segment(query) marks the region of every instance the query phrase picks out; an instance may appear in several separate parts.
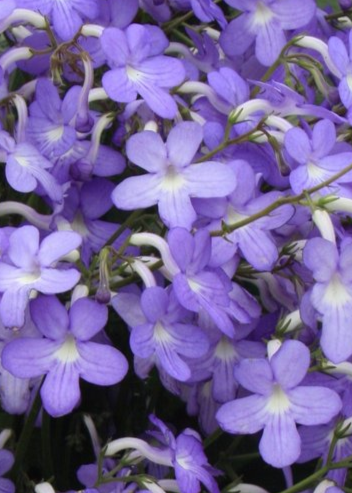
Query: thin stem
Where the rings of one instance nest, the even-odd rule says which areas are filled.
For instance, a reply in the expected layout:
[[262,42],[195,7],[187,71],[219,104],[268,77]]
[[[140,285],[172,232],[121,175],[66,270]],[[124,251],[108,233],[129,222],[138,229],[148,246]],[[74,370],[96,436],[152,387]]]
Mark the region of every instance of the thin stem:
[[201,163],[207,161],[212,157],[226,148],[231,145],[239,144],[248,140],[248,137],[251,137],[256,132],[260,131],[263,121],[262,119],[255,128],[237,137],[230,140],[227,140],[225,135],[224,141],[211,151],[204,155],[196,161],[196,164]]
[[134,211],[122,225],[120,225],[116,232],[109,238],[105,245],[106,246],[110,245],[115,242],[116,239],[120,237],[123,232],[130,226],[134,223],[137,218],[141,215],[143,211],[140,209],[138,209]]
[[47,480],[54,475],[53,463],[51,449],[51,418],[49,414],[43,409],[42,424],[41,431],[42,453],[42,457],[44,478]]
[[352,163],[350,165],[344,168],[339,172],[335,174],[327,180],[309,189],[305,190],[301,193],[293,196],[281,197],[267,207],[260,211],[239,221],[232,225],[226,225],[225,223],[223,230],[215,230],[210,233],[212,237],[223,236],[249,224],[269,214],[278,208],[284,205],[297,203],[306,198],[307,194],[311,195],[334,182],[348,172],[352,170]]
[[31,437],[35,424],[37,418],[41,408],[40,386],[38,390],[27,418],[17,444],[15,458],[15,462],[13,467],[11,471],[11,475],[16,481],[20,480],[21,475],[19,474],[23,466],[24,461],[30,441]]
[[314,473],[307,478],[297,483],[291,487],[281,491],[280,493],[297,493],[307,488],[314,482],[322,477],[331,470],[335,469],[348,468],[352,467],[351,461],[352,457],[350,456],[341,461],[333,464],[324,466],[318,471]]

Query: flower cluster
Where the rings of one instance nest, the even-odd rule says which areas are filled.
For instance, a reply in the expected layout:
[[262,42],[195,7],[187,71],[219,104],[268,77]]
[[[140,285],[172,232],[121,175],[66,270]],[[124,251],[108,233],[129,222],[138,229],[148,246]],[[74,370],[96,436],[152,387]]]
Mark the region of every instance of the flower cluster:
[[[303,490],[336,493],[349,485],[352,462],[352,323],[352,1],[275,0],[0,0],[0,160],[2,167],[0,215],[0,491],[46,493],[84,491],[92,493],[191,493],[229,491],[265,493],[267,479],[249,477],[244,463],[255,455],[275,476],[280,468],[290,493]],[[299,463],[306,477],[294,473]]]

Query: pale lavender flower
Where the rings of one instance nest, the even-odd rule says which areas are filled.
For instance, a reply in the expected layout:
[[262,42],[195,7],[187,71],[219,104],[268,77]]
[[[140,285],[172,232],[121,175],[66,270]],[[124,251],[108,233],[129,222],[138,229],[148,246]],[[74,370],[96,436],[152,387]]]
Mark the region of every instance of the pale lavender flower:
[[[342,152],[338,152],[338,148],[335,148],[337,143],[336,130],[334,124],[328,120],[320,120],[314,127],[310,137],[303,129],[296,127],[291,129],[286,133],[284,143],[288,153],[299,165],[290,172],[290,183],[293,190],[296,194],[300,194],[303,190],[311,188],[327,180],[347,166],[352,163],[352,151]],[[352,173],[347,173],[327,187],[324,187],[320,192],[327,193],[335,192],[340,188],[339,183],[352,182]]]
[[0,493],[15,493],[15,487],[12,481],[8,479],[1,477],[8,472],[12,467],[14,462],[14,458],[12,453],[8,450],[2,449],[0,452]]
[[203,131],[201,126],[194,122],[182,122],[173,127],[165,144],[159,134],[151,131],[143,131],[132,136],[127,143],[127,157],[134,163],[150,173],[128,178],[116,187],[112,195],[113,202],[119,209],[130,210],[148,207],[158,204],[159,214],[164,223],[170,228],[180,226],[190,229],[197,216],[191,201],[192,196],[204,198],[225,196],[235,188],[236,182],[233,172],[224,164],[212,161],[195,164],[191,164],[203,138]]
[[[168,241],[171,253],[180,269],[173,279],[173,288],[177,298],[183,307],[193,312],[201,314],[205,312],[215,324],[218,329],[230,337],[234,336],[235,330],[233,319],[237,320],[243,323],[250,323],[254,317],[259,316],[260,310],[255,300],[244,290],[232,282],[221,268],[210,268],[209,264],[211,256],[211,240],[209,234],[206,230],[198,230],[194,236],[184,228],[173,228],[168,234]],[[230,295],[234,290],[234,296]]]
[[333,363],[339,363],[345,361],[352,353],[352,342],[351,319],[350,315],[352,308],[352,268],[351,264],[352,244],[350,237],[345,239],[341,242],[340,255],[335,244],[322,238],[314,238],[308,241],[303,253],[303,259],[305,264],[312,272],[316,282],[308,295],[311,303],[322,319],[322,332],[320,343],[324,353]]
[[6,163],[5,172],[7,181],[14,190],[24,193],[36,191],[39,184],[51,200],[58,202],[62,201],[63,195],[63,191],[61,186],[57,182],[50,172],[53,166],[51,162],[42,155],[32,144],[25,142],[17,143],[7,132],[0,130],[0,148],[6,153]]
[[[278,258],[278,248],[270,231],[283,226],[294,214],[293,208],[288,205],[279,208],[270,214],[248,224],[237,228],[233,231],[226,234],[226,238],[218,237],[213,238],[212,243],[214,264],[220,265],[233,258],[239,248],[245,259],[256,269],[260,271],[271,270]],[[280,197],[280,193],[275,191],[259,194],[256,179],[256,175],[249,163],[243,160],[237,160],[229,163],[228,165],[236,175],[236,189],[225,199],[219,200],[216,208],[212,207],[212,216],[218,216],[206,227],[210,230],[220,229],[223,221],[230,227],[267,207]],[[197,211],[202,212],[207,216],[207,205],[198,202]]]
[[315,14],[316,9],[315,2],[311,0],[225,0],[229,5],[243,12],[240,16],[233,20],[225,29],[220,39],[220,43],[226,54],[230,56],[239,55],[243,54],[252,44],[255,40],[255,50],[257,58],[262,65],[269,66],[273,63],[279,55],[286,42],[286,38],[285,31],[300,28],[308,24]]
[[[26,411],[30,402],[30,394],[31,380],[29,379],[18,378],[14,376],[3,367],[0,361],[0,388],[1,406],[7,413],[14,414],[21,414]],[[0,322],[0,359],[1,361],[1,352],[6,343],[23,336],[33,338],[40,336],[30,317],[28,308],[26,311],[25,323],[20,331],[16,330],[6,329]]]
[[162,54],[168,43],[161,30],[132,23],[125,31],[115,28],[109,28],[105,29],[100,39],[103,50],[112,69],[103,75],[102,84],[111,99],[118,102],[128,103],[134,101],[138,94],[145,100],[147,104],[155,113],[164,118],[172,118],[176,115],[177,107],[173,97],[168,93],[168,89],[180,84],[185,79],[185,71],[181,61]]
[[169,293],[160,287],[149,287],[143,293],[139,303],[137,297],[126,293],[121,293],[112,299],[112,305],[119,314],[132,328],[130,341],[131,349],[137,357],[150,360],[152,366],[154,362],[172,377],[180,381],[187,381],[191,376],[191,369],[185,359],[197,358],[204,355],[210,346],[206,335],[199,327],[186,321],[187,312],[177,301],[173,293]]
[[[329,54],[333,62],[342,75],[338,87],[339,94],[342,102],[347,109],[350,110],[352,103],[352,89],[351,85],[352,69],[352,33],[350,32],[348,39],[348,44],[349,48],[348,51],[344,43],[338,36],[330,36],[328,43]],[[351,111],[348,111],[349,122],[351,122],[352,116]]]
[[33,226],[23,226],[12,233],[9,239],[9,244],[5,254],[0,262],[0,290],[3,294],[0,303],[0,313],[3,324],[7,327],[21,327],[24,323],[25,310],[32,290],[47,294],[61,293],[73,288],[77,283],[81,275],[75,268],[61,269],[59,263],[62,258],[80,246],[81,242],[81,236],[74,232],[54,232],[48,236],[39,244],[39,230]]
[[298,458],[301,452],[301,441],[296,427],[296,423],[309,426],[328,423],[340,410],[342,406],[340,398],[333,390],[318,386],[304,386],[300,385],[308,370],[310,362],[310,354],[308,349],[303,343],[293,340],[287,340],[271,357],[269,361],[265,359],[245,359],[235,369],[235,377],[242,386],[253,393],[253,395],[228,402],[221,407],[217,413],[216,417],[221,427],[226,431],[236,434],[252,434],[264,429],[259,446],[260,453],[265,461],[275,467],[284,467],[294,463]]
[[200,437],[194,430],[188,428],[175,438],[169,428],[160,420],[154,416],[149,416],[152,423],[159,428],[163,435],[165,441],[168,445],[171,451],[171,460],[175,470],[175,474],[181,493],[198,493],[201,489],[201,482],[210,493],[219,493],[219,489],[213,476],[221,473],[209,465],[207,458],[204,453]]
[[109,345],[96,343],[90,340],[103,329],[107,322],[108,316],[107,307],[87,298],[81,298],[72,304],[69,314],[55,296],[41,296],[31,302],[30,310],[33,321],[44,337],[40,338],[21,338],[11,341],[4,349],[2,355],[3,366],[14,375],[20,378],[31,378],[47,375],[41,389],[41,395],[44,407],[51,416],[61,416],[72,411],[79,401],[80,397],[79,378],[97,385],[113,385],[121,381],[127,373],[128,365],[126,358],[116,349]]
[[18,7],[24,8],[37,11],[49,17],[57,34],[65,41],[73,38],[86,19],[92,20],[98,16],[99,12],[99,0],[93,0],[17,0]]
[[36,99],[30,106],[30,116],[27,127],[27,133],[30,139],[47,158],[59,156],[68,151],[74,144],[76,140],[76,130],[69,124],[75,115],[79,93],[79,88],[75,87],[68,91],[62,102],[60,98],[57,89],[49,79],[39,78],[36,84]]

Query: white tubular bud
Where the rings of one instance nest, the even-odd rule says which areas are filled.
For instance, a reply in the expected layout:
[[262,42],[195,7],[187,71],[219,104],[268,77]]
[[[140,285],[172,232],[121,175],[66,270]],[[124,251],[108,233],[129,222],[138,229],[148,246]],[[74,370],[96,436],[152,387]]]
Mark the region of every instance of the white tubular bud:
[[82,26],[81,31],[81,35],[85,36],[86,37],[95,37],[100,38],[105,28],[103,26],[91,24],[86,24]]
[[13,48],[5,52],[0,58],[0,65],[5,72],[15,63],[22,60],[26,60],[32,57],[33,53],[31,49],[27,47],[19,47],[17,48]]
[[323,238],[335,244],[336,244],[336,240],[334,226],[332,222],[329,214],[326,210],[317,209],[313,211],[312,217],[313,221],[319,230],[322,237]]
[[12,430],[10,429],[4,429],[0,434],[0,449],[2,449],[12,434]]
[[55,491],[51,485],[50,483],[46,482],[38,484],[37,484],[34,489],[35,489],[35,493],[55,493]]
[[152,131],[156,133],[158,133],[158,125],[155,121],[151,120],[145,124],[143,131]]
[[160,252],[164,265],[169,272],[171,277],[175,275],[180,272],[180,270],[172,256],[168,245],[165,240],[161,238],[157,235],[150,233],[136,233],[130,236],[130,244],[136,246],[149,245],[155,248]]
[[336,486],[334,481],[333,481],[326,479],[324,480],[318,484],[313,493],[325,493],[329,487]]
[[277,339],[273,339],[268,342],[267,347],[268,359],[270,360],[273,356],[280,348],[282,346],[282,342],[281,341]]
[[121,451],[130,449],[138,451],[140,455],[157,464],[166,466],[171,467],[173,466],[172,462],[171,453],[169,449],[160,449],[151,446],[143,440],[137,438],[129,437],[118,439],[113,441],[108,444],[105,451],[105,456],[112,456],[116,454]]
[[139,260],[136,259],[132,259],[134,260],[129,264],[125,264],[127,268],[125,269],[129,272],[134,273],[134,272],[138,274],[144,283],[147,288],[156,286],[157,284],[154,276],[148,267],[144,263]]
[[344,212],[348,213],[352,215],[352,199],[344,198],[340,198],[336,197],[336,199],[323,205],[325,206],[324,207],[330,211],[337,212]]
[[334,64],[330,57],[328,49],[328,45],[319,39],[311,36],[304,36],[296,41],[295,45],[304,48],[312,49],[320,53],[327,67],[333,75],[341,79],[342,75],[338,68]]
[[39,29],[45,29],[46,25],[46,20],[44,16],[31,10],[25,9],[15,9],[10,15],[3,19],[0,23],[0,32],[4,32],[13,24],[19,24],[17,23],[26,24],[30,24]]
[[300,315],[300,311],[301,310],[297,309],[284,317],[281,322],[283,326],[287,326],[286,332],[289,332],[294,330],[300,326],[301,324],[302,326],[302,320]]

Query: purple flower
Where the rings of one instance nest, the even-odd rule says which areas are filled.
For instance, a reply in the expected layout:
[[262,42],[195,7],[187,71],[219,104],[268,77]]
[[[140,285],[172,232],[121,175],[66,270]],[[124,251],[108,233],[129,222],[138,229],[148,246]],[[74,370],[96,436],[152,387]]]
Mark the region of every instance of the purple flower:
[[325,355],[334,363],[344,362],[352,353],[352,342],[351,319],[350,315],[352,308],[352,270],[351,266],[352,244],[351,239],[347,238],[341,242],[340,255],[335,244],[322,238],[314,238],[308,241],[303,252],[303,259],[306,266],[311,270],[316,281],[310,293],[310,301],[317,312],[322,316],[322,333],[320,343]]
[[[60,214],[65,222],[69,221],[71,229],[80,234],[82,239],[81,258],[84,263],[88,266],[92,252],[98,253],[112,235],[118,229],[118,224],[100,220],[99,218],[105,214],[112,206],[111,193],[114,187],[113,183],[103,178],[93,178],[89,181],[75,186],[71,186],[65,199],[64,207]],[[60,218],[55,218],[58,223],[63,220]]]
[[[343,41],[339,38],[335,36],[330,37],[328,43],[329,54],[333,62],[341,73],[341,81],[339,82],[338,89],[341,100],[344,105],[347,109],[350,109],[352,105],[352,90],[351,86],[352,66],[352,33],[350,32],[348,40],[349,46],[349,53]],[[349,110],[348,114],[350,122],[352,116]]]
[[75,269],[60,269],[58,263],[62,258],[80,246],[82,238],[75,232],[54,232],[48,236],[39,244],[39,230],[32,226],[23,226],[12,233],[9,239],[9,245],[0,262],[0,290],[3,294],[0,303],[0,313],[3,324],[7,327],[21,327],[24,323],[25,309],[32,290],[47,294],[61,293],[73,288],[77,283],[81,274]]
[[84,19],[88,18],[92,20],[98,16],[99,10],[99,1],[97,0],[40,0],[17,0],[18,7],[39,11],[42,14],[50,17],[55,30],[60,37],[64,40],[72,39],[84,22]]
[[12,467],[14,462],[14,458],[12,453],[8,450],[2,449],[0,451],[0,493],[15,493],[15,487],[13,483],[9,480],[1,477],[9,471]]
[[168,446],[170,447],[172,455],[172,462],[175,469],[175,474],[181,493],[198,493],[201,489],[200,482],[205,486],[210,493],[219,493],[219,489],[213,476],[220,472],[210,466],[204,453],[200,437],[194,430],[188,428],[175,438],[169,428],[160,420],[154,416],[150,416],[150,420],[160,429]]
[[226,431],[237,434],[252,434],[264,429],[259,446],[260,453],[265,461],[275,467],[284,467],[294,463],[298,458],[301,452],[301,441],[295,423],[303,424],[308,426],[328,423],[340,410],[342,406],[339,396],[332,390],[324,387],[299,385],[307,373],[310,362],[310,354],[308,349],[303,343],[293,340],[289,340],[284,342],[275,354],[269,360],[263,359],[245,359],[235,369],[235,377],[242,386],[252,392],[253,395],[225,403],[218,411],[216,417],[221,427]]
[[[335,148],[336,142],[336,132],[334,124],[328,120],[322,120],[315,125],[310,138],[302,129],[296,127],[291,129],[286,133],[284,142],[288,154],[300,165],[290,172],[290,183],[293,190],[297,194],[306,189],[313,187],[330,178],[352,162],[352,152],[340,152],[339,154]],[[339,183],[351,182],[352,178],[351,173],[347,173],[329,186],[322,190],[326,192],[336,192]]]
[[131,311],[137,312],[136,297],[132,297],[117,295],[112,301],[114,308],[128,323],[132,323],[132,329],[130,341],[131,349],[136,356],[154,360],[158,366],[163,368],[167,374],[180,381],[187,381],[191,376],[190,366],[185,362],[184,358],[196,358],[202,356],[207,352],[209,345],[206,335],[199,327],[184,321],[187,311],[180,306],[172,292],[168,293],[160,287],[150,287],[143,292],[140,302],[141,311],[137,310],[141,319],[137,322],[131,321]]
[[[226,238],[218,237],[213,238],[213,251],[214,261],[221,265],[232,258],[239,248],[247,261],[256,269],[260,271],[271,270],[278,259],[278,249],[270,231],[284,225],[292,216],[295,210],[290,206],[283,206],[270,214],[248,224],[238,228],[227,234]],[[207,228],[211,230],[220,229],[222,221],[231,226],[262,210],[280,197],[279,192],[274,191],[259,195],[257,189],[256,176],[251,166],[245,160],[237,160],[227,164],[235,172],[237,185],[235,189],[226,200],[218,201],[218,214],[219,218],[211,222]],[[203,210],[206,216],[206,204],[199,203],[198,212]],[[213,214],[216,209],[213,207]]]
[[284,31],[300,28],[308,24],[315,14],[316,7],[314,0],[225,0],[229,5],[243,12],[240,16],[233,20],[224,31],[220,39],[220,43],[226,54],[230,56],[243,54],[252,44],[256,40],[255,50],[257,58],[262,65],[269,66],[275,61],[286,43],[286,37]]
[[4,150],[6,154],[6,165],[5,172],[7,181],[14,190],[24,193],[35,191],[40,184],[50,199],[56,202],[61,202],[63,197],[63,191],[61,187],[50,173],[53,166],[49,160],[42,156],[40,152],[32,144],[25,142],[16,143],[14,139],[6,132],[0,130],[0,148]]
[[[30,379],[17,378],[7,371],[0,363],[0,389],[1,405],[4,410],[10,414],[22,414],[27,410],[30,400]],[[0,360],[3,347],[10,341],[22,336],[30,338],[35,338],[40,336],[29,315],[29,310],[27,310],[24,325],[20,330],[22,331],[7,329],[0,323]]]
[[185,71],[181,61],[161,54],[167,46],[168,42],[159,28],[148,28],[142,25],[132,24],[124,31],[117,28],[106,28],[101,37],[101,44],[104,52],[112,69],[104,74],[102,81],[103,86],[111,99],[118,102],[128,103],[134,101],[138,94],[145,100],[148,105],[155,113],[164,118],[172,118],[176,115],[177,107],[173,98],[166,90],[178,85],[185,79]]
[[[230,337],[234,336],[234,325],[231,317],[243,323],[250,323],[253,317],[259,316],[259,308],[254,299],[237,285],[233,284],[221,268],[212,269],[208,266],[211,255],[211,241],[207,230],[198,230],[194,236],[183,228],[174,228],[169,232],[168,241],[171,253],[179,267],[181,272],[176,274],[173,279],[173,288],[177,298],[183,307],[196,313],[206,313],[220,330]],[[233,299],[230,293],[234,290]]]
[[144,175],[127,178],[117,186],[112,195],[113,203],[119,208],[126,210],[149,207],[158,203],[159,214],[164,223],[171,228],[179,226],[190,229],[197,216],[191,201],[192,197],[208,198],[213,197],[222,197],[230,193],[235,187],[235,178],[233,172],[224,164],[210,161],[192,165],[192,161],[203,139],[202,127],[198,124],[193,122],[182,122],[173,127],[165,144],[161,139],[160,135],[151,131],[143,131],[132,136],[127,143],[127,156],[131,161],[150,173]]
[[75,87],[68,91],[63,101],[59,97],[58,92],[52,82],[47,79],[38,79],[36,86],[36,100],[30,106],[30,115],[27,128],[27,134],[40,151],[48,158],[59,156],[65,153],[72,147],[76,140],[76,130],[69,124],[75,115],[79,92],[79,88]]
[[103,329],[107,322],[108,312],[105,305],[101,305],[88,298],[79,298],[71,307],[69,314],[55,296],[40,296],[32,302],[30,308],[33,321],[44,337],[40,338],[21,338],[10,342],[4,349],[2,355],[2,362],[5,368],[14,375],[20,378],[30,378],[37,377],[47,374],[41,389],[42,404],[51,416],[61,416],[70,412],[78,403],[80,398],[79,377],[96,385],[112,385],[121,381],[127,373],[128,366],[126,358],[116,349],[111,346],[90,341],[95,335]]

